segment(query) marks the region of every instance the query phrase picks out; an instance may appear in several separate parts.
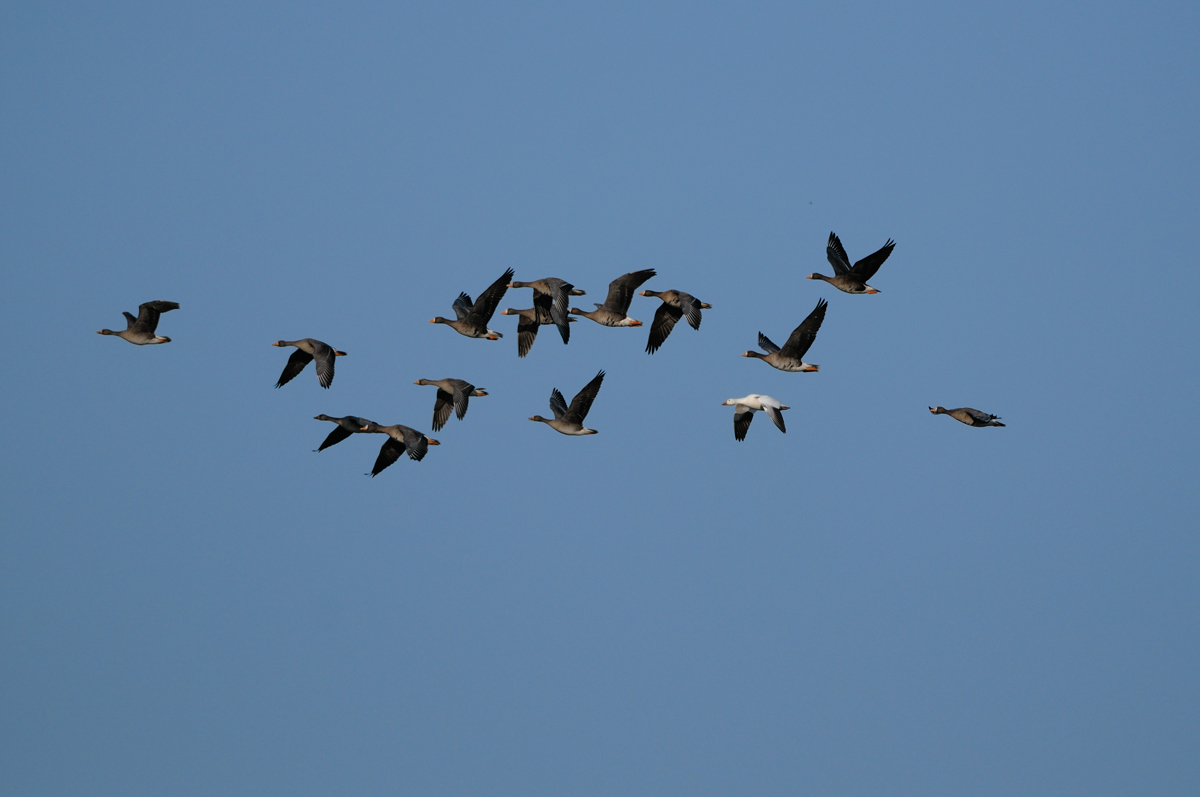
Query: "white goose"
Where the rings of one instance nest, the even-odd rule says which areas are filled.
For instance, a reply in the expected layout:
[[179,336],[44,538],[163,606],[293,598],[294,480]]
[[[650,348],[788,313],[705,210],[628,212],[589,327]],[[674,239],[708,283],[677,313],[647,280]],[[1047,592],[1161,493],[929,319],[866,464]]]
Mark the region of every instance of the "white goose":
[[781,404],[778,400],[766,395],[750,394],[741,398],[731,398],[724,401],[723,405],[735,405],[734,426],[735,438],[738,442],[744,440],[755,411],[764,411],[781,432],[787,433],[781,412],[791,408]]

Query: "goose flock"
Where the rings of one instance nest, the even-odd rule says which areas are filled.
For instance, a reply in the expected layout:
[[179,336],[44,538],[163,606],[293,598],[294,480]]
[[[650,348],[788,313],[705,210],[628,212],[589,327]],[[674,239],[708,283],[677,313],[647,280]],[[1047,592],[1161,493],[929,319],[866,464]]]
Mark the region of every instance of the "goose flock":
[[[517,340],[519,358],[528,356],[541,326],[555,325],[564,345],[570,341],[570,325],[578,316],[608,327],[640,327],[643,322],[628,316],[634,295],[661,300],[650,324],[645,353],[655,354],[682,318],[695,330],[701,329],[702,312],[713,307],[680,290],[636,290],[658,274],[651,268],[623,274],[610,282],[606,299],[589,312],[570,306],[570,297],[586,295],[569,281],[550,277],[527,282],[513,281],[514,271],[509,268],[474,300],[462,291],[452,304],[456,318],[433,317],[429,322],[447,325],[463,336],[494,341],[504,336],[488,326],[507,289],[532,288],[533,307],[525,310],[505,309],[500,315],[518,315]],[[315,451],[322,451],[358,433],[387,434],[370,474],[373,478],[405,455],[418,463],[438,441],[402,424],[383,426],[359,416],[332,417],[321,413],[314,419],[337,424]],[[764,353],[747,350],[742,356],[761,360],[784,372],[818,372],[820,367],[803,359],[815,340],[829,305],[822,297],[809,315],[793,330],[781,348],[760,331],[756,340]],[[896,247],[890,237],[882,248],[851,265],[838,236],[831,231],[825,252],[835,276],[812,273],[807,278],[825,281],[848,294],[876,294],[880,291],[868,284]],[[563,435],[582,436],[598,433],[583,424],[606,376],[602,369],[567,403],[563,394],[553,387],[549,403],[553,418],[532,415],[528,420],[541,422]],[[319,386],[329,389],[334,379],[336,358],[347,354],[322,341],[308,338],[291,341],[280,340],[271,345],[295,348],[274,387],[279,388],[296,378],[313,361]],[[461,422],[465,417],[470,399],[489,395],[487,391],[461,379],[417,379],[416,385],[437,387],[431,425],[434,432],[443,429],[453,413]],[[140,304],[137,318],[125,311],[126,330],[101,329],[97,334],[117,336],[137,346],[167,343],[172,339],[156,334],[161,314],[181,308],[177,302],[153,301]],[[782,413],[790,408],[771,396],[752,392],[744,397],[724,400],[723,406],[734,406],[734,439],[743,442],[756,412],[764,412],[782,434],[787,432]],[[944,414],[972,427],[1004,427],[998,416],[967,407],[954,408],[928,407],[932,415]]]

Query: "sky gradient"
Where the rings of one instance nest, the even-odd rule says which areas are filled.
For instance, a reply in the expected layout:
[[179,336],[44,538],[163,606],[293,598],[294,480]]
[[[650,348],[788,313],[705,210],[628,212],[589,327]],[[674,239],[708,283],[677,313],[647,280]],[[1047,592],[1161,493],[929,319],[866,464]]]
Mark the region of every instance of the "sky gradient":
[[[751,10],[666,2],[597,8],[548,4],[324,7],[266,3],[213,5],[11,5],[0,28],[0,241],[8,430],[0,464],[0,779],[17,794],[394,793],[1019,794],[1193,793],[1200,789],[1200,608],[1193,237],[1198,217],[1198,9],[1193,5],[760,4]],[[650,290],[682,289],[711,304],[699,332],[680,324],[656,355],[645,355],[646,329],[609,329],[581,319],[566,347],[547,329],[526,359],[516,358],[516,320],[496,315],[501,342],[470,340],[429,322],[464,291],[474,296],[510,267],[520,280],[562,276],[602,302],[609,279],[653,267]],[[414,380],[462,377],[490,392],[436,435],[442,445],[366,479],[383,437],[366,434],[313,454],[332,427],[312,416],[353,414],[428,431],[435,392]],[[786,374],[744,357],[760,331],[779,342],[825,297],[829,314],[806,358],[818,374]],[[831,229],[855,260],[895,239],[872,296],[849,296],[803,276],[822,270]],[[328,392],[307,372],[274,391],[288,354],[271,342],[313,336],[347,353]],[[578,439],[530,423],[556,386],[570,399],[600,368],[609,374]],[[138,348],[94,333],[156,298],[181,303],[158,327],[171,344]],[[785,436],[761,416],[738,444],[725,398],[766,392],[790,406]],[[932,404],[997,413],[1008,427],[976,430],[926,411]],[[637,297],[630,314],[649,323],[659,302]],[[530,291],[512,289],[500,307],[530,307]]]

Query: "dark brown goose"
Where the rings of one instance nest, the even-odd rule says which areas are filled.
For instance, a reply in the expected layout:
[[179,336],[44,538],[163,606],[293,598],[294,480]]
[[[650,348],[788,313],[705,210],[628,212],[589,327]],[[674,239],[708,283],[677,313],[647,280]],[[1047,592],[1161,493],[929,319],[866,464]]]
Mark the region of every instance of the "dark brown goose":
[[605,373],[602,369],[573,399],[568,407],[562,394],[556,388],[551,391],[550,406],[555,418],[548,419],[539,415],[531,416],[529,420],[542,422],[559,432],[566,435],[578,436],[596,434],[596,430],[588,429],[582,425],[601,386]]
[[496,340],[503,336],[499,333],[491,330],[487,326],[506,290],[514,272],[510,268],[482,293],[474,303],[466,293],[461,293],[452,305],[457,317],[454,321],[437,315],[430,323],[446,324],[464,336],[492,340]]
[[122,312],[128,324],[126,330],[114,331],[106,328],[99,330],[97,334],[117,336],[135,345],[146,345],[167,343],[171,341],[170,337],[157,336],[155,333],[161,313],[179,309],[180,305],[175,302],[158,300],[144,303],[139,306],[139,313],[136,318],[128,312]]
[[655,269],[648,269],[627,273],[611,281],[605,303],[596,303],[596,311],[586,311],[571,307],[568,313],[588,318],[608,327],[632,327],[641,326],[642,322],[629,317],[627,313],[637,287],[656,275]]
[[469,398],[488,396],[485,390],[477,388],[464,380],[448,378],[439,380],[418,379],[414,384],[421,385],[432,385],[438,387],[433,413],[432,428],[435,432],[441,430],[449,418],[453,408],[459,420],[463,419],[467,411]]
[[827,245],[827,258],[836,273],[833,278],[817,273],[811,273],[808,278],[826,281],[843,292],[854,294],[876,294],[878,290],[867,284],[867,280],[873,277],[883,263],[893,251],[896,243],[889,238],[882,248],[850,266],[848,257],[837,235],[831,232]]
[[389,436],[382,446],[370,476],[374,477],[398,460],[401,455],[406,453],[413,461],[420,461],[425,456],[429,445],[440,445],[438,441],[431,439],[409,427],[402,425],[381,426],[369,421],[359,431],[369,433],[381,433]]
[[558,278],[546,278],[530,282],[512,281],[507,286],[511,288],[533,288],[535,309],[542,308],[548,312],[551,322],[557,326],[564,344],[569,342],[570,331],[568,321],[569,309],[568,311],[569,296],[585,295],[584,291],[577,289],[571,284]]
[[[547,305],[545,309],[536,307],[523,310],[505,309],[499,314],[519,316],[518,327],[518,351],[519,357],[526,357],[536,339],[539,326],[553,323],[549,308],[549,297],[544,295]],[[567,322],[577,322],[576,318],[568,316]]]
[[294,341],[279,340],[271,345],[278,347],[294,346],[298,349],[290,357],[275,387],[279,388],[290,381],[302,371],[310,361],[315,361],[318,380],[322,388],[329,388],[334,378],[335,360],[336,356],[346,356],[345,352],[334,349],[324,342],[314,339],[302,339]]
[[671,290],[660,292],[645,290],[638,294],[645,297],[658,298],[663,302],[658,309],[651,324],[646,352],[653,355],[669,335],[680,318],[685,317],[692,328],[699,330],[702,318],[701,309],[711,309],[711,305],[701,302],[691,295],[681,291]]
[[758,338],[759,345],[767,354],[763,354],[753,351],[747,351],[741,356],[761,359],[777,369],[789,372],[816,372],[820,366],[803,362],[803,356],[811,346],[825,317],[827,302],[820,298],[816,307],[809,315],[791,334],[781,349],[759,331]]
[[933,414],[945,414],[965,424],[975,427],[1006,427],[1003,423],[999,422],[999,416],[992,415],[975,409],[966,407],[947,410],[940,406],[927,408]]
[[333,417],[322,414],[314,417],[313,419],[333,422],[337,425],[316,451],[316,453],[343,441],[353,434],[362,432],[362,428],[374,422],[367,419],[355,416]]

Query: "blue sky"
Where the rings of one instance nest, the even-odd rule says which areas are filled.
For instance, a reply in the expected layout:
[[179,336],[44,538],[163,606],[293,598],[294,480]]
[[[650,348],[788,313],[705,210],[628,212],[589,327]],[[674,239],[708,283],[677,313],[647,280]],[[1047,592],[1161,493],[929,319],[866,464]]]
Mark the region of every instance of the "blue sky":
[[[737,7],[686,4],[365,6],[44,4],[8,8],[0,34],[0,261],[5,264],[6,418],[0,509],[0,777],[19,793],[1187,793],[1198,789],[1197,391],[1192,237],[1197,219],[1197,9],[1187,4],[829,5]],[[566,348],[547,331],[524,361],[516,357],[515,320],[496,316],[502,342],[472,341],[431,323],[464,290],[473,296],[510,267],[520,280],[559,275],[600,301],[611,278],[655,267],[651,289],[681,288],[712,304],[698,333],[682,325],[652,358],[641,331],[578,323]],[[365,479],[383,438],[362,435],[314,455],[331,426],[312,416],[353,414],[428,431],[434,391],[412,381],[451,376],[489,389],[425,457]],[[830,309],[808,359],[820,374],[786,374],[740,356],[760,330],[778,342],[824,297]],[[896,239],[870,297],[847,296],[813,280],[832,229],[855,260]],[[532,422],[556,386],[570,397],[602,367],[609,374],[587,422],[599,435],[568,439]],[[311,335],[347,352],[328,392],[308,373],[273,391],[287,354],[269,343]],[[172,344],[139,348],[94,333],[153,298],[181,303],[159,326]],[[767,392],[790,406],[786,436],[760,418],[737,444],[725,398]],[[970,429],[925,407],[971,405],[1004,417],[1006,429]],[[648,322],[658,302],[637,297],[631,314]],[[501,306],[529,307],[529,291],[512,290]]]

